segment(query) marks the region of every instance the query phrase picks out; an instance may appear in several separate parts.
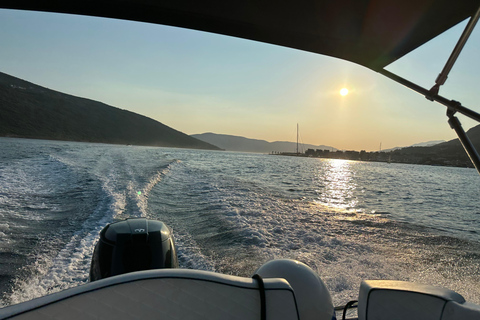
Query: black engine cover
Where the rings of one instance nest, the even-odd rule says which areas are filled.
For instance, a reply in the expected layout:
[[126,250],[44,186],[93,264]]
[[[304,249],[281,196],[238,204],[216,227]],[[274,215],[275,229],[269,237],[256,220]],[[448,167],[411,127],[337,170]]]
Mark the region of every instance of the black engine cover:
[[169,228],[162,222],[143,218],[134,218],[110,224],[105,227],[100,233],[100,238],[94,249],[90,271],[90,281],[93,281],[112,276],[135,271],[164,268],[178,268],[178,262],[173,235]]

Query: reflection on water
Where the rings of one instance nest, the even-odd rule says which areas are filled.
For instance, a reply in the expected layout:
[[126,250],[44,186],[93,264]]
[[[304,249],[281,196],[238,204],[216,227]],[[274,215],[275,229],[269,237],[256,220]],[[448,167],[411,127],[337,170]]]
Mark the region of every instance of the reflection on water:
[[458,291],[470,302],[480,303],[479,283],[480,245],[480,181],[474,169],[454,168],[263,155],[176,149],[116,146],[10,139],[0,138],[0,272],[0,306],[19,302],[86,282],[94,243],[101,228],[114,219],[141,216],[163,220],[174,229],[181,266],[248,277],[268,259],[283,258],[297,259],[311,266],[324,280],[336,306],[356,298],[361,279],[397,279],[442,286]]
[[318,195],[318,202],[329,207],[336,209],[354,209],[358,202],[357,198],[354,195],[354,190],[358,187],[354,179],[355,173],[352,166],[352,162],[347,160],[329,159],[330,160],[320,162],[317,168],[316,177],[319,187],[316,191]]

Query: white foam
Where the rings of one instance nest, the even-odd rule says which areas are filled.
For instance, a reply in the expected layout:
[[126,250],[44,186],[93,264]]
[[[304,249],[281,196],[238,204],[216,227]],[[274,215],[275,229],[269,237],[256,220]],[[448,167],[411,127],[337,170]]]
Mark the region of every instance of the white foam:
[[[55,158],[67,167],[83,170],[102,183],[104,196],[94,212],[58,252],[49,255],[48,250],[39,251],[36,262],[27,267],[32,276],[17,280],[11,301],[22,301],[86,281],[90,256],[100,229],[109,222],[133,216],[160,218],[175,230],[181,267],[230,272],[247,277],[266,260],[277,258],[292,258],[305,262],[322,277],[331,291],[335,305],[357,298],[360,281],[364,279],[387,279],[408,280],[443,286],[456,290],[472,302],[480,303],[477,248],[473,242],[462,248],[453,240],[442,244],[438,235],[418,229],[418,225],[439,225],[440,219],[430,222],[429,217],[420,215],[421,209],[440,201],[433,192],[421,199],[422,188],[411,184],[408,179],[421,180],[418,170],[401,167],[395,176],[393,168],[374,164],[355,164],[344,162],[340,165],[316,159],[300,159],[176,150],[169,151],[184,162],[174,162],[166,168],[167,161],[163,158],[160,164],[153,164],[146,160],[157,157],[161,152],[157,150],[145,152],[138,163],[140,149],[132,149],[112,147],[106,151],[94,149],[89,160],[81,160],[77,152]],[[7,197],[0,195],[0,201],[7,201],[13,205],[23,206],[26,200],[14,197],[15,192],[26,196],[41,189],[44,181],[29,181],[34,172],[22,167],[0,169],[0,178],[6,175]],[[430,209],[454,224],[448,209],[460,217],[463,208],[451,206],[449,197],[442,207]],[[236,240],[222,238],[222,230],[234,236]],[[452,226],[447,224],[448,231],[461,230],[461,225]],[[470,210],[474,212],[479,206],[478,201],[472,201]],[[16,174],[20,181],[18,185],[9,176]],[[222,240],[230,240],[231,248],[222,244]],[[397,223],[394,219],[402,221],[410,220],[409,224]],[[31,202],[41,210],[42,203]],[[208,243],[208,238],[216,242],[217,246]],[[225,228],[215,233],[219,224]],[[467,182],[469,177],[459,176]],[[474,224],[479,221],[470,217]]]
[[94,246],[98,238],[98,234],[105,225],[112,221],[113,217],[113,213],[107,210],[109,198],[105,198],[97,207],[95,211],[82,225],[79,231],[75,233],[67,244],[52,258],[44,251],[40,252],[36,257],[33,264],[25,268],[32,274],[26,279],[16,278],[13,291],[8,299],[10,303],[17,303],[39,297],[81,284],[87,282],[88,278],[88,271]]
[[184,268],[201,270],[210,271],[216,271],[214,264],[207,256],[202,253],[198,245],[192,237],[191,235],[183,233],[176,229],[175,234],[175,240],[177,248],[177,253],[180,265],[180,267]]
[[137,203],[139,209],[142,214],[141,217],[147,217],[148,213],[147,214],[148,206],[148,197],[151,191],[157,184],[161,182],[162,178],[167,174],[168,174],[174,165],[182,161],[174,160],[165,168],[155,173],[142,188],[140,186],[141,192],[135,191],[132,187],[131,191],[135,192]]

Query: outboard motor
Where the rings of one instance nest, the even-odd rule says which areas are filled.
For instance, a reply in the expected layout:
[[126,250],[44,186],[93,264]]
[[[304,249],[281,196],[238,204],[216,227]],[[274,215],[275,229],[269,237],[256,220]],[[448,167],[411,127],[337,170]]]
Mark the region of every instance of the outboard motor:
[[100,238],[94,249],[90,271],[90,281],[93,281],[125,273],[143,270],[165,268],[178,268],[178,261],[174,241],[173,234],[169,228],[162,222],[143,218],[134,218],[110,224],[105,227],[100,233]]

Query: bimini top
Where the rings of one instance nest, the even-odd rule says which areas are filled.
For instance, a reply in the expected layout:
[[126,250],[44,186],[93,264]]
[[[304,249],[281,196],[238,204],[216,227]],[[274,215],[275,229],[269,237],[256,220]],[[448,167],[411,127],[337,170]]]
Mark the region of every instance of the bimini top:
[[69,13],[148,22],[194,29],[259,41],[312,52],[348,60],[359,64],[374,70],[379,70],[460,22],[472,16],[480,4],[480,0],[286,0],[246,0],[236,1],[214,0],[93,0],[71,1],[33,0],[0,0],[0,7],[4,8]]

